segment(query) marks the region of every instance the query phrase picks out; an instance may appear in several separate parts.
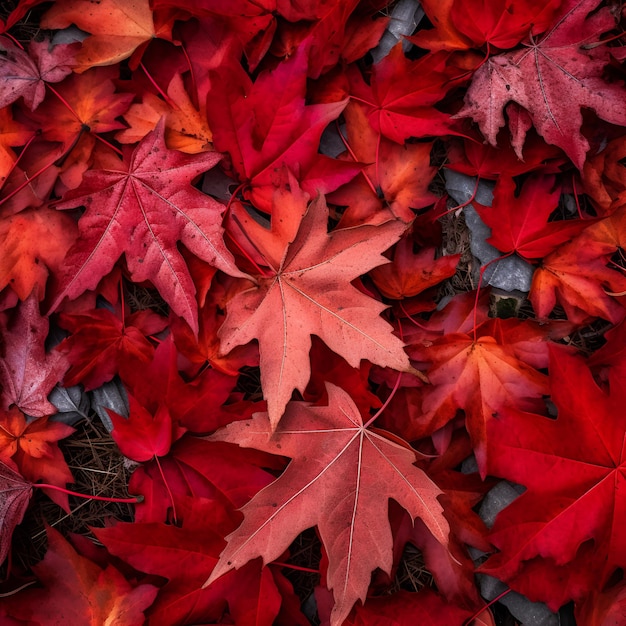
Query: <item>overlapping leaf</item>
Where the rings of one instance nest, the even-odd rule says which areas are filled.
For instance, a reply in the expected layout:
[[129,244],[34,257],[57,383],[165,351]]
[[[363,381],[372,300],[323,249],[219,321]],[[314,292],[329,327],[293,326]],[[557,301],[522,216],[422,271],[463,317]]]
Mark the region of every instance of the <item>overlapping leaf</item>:
[[227,441],[289,457],[293,460],[281,477],[260,493],[242,509],[245,517],[241,526],[227,537],[228,543],[207,584],[211,583],[231,569],[240,567],[260,555],[266,563],[278,558],[298,534],[309,527],[316,526],[329,555],[328,584],[336,599],[330,622],[334,626],[340,626],[357,599],[364,600],[372,571],[377,567],[389,573],[392,560],[392,541],[386,505],[391,497],[408,511],[412,518],[420,517],[439,542],[446,545],[449,528],[437,499],[441,492],[425,473],[414,466],[415,454],[402,440],[389,439],[381,432],[367,430],[355,405],[348,395],[338,387],[328,386],[329,406],[318,407],[296,402],[290,403],[276,429],[267,413],[256,414],[251,420],[231,424],[211,437],[211,441]]
[[[555,18],[554,26],[544,35],[535,40],[532,36],[525,44],[523,49],[492,57],[476,71],[471,85],[467,92],[464,108],[456,115],[472,117],[490,143],[496,146],[498,130],[505,124],[504,107],[512,101],[522,106],[529,114],[533,125],[547,142],[561,147],[578,168],[582,168],[589,144],[580,131],[582,120],[582,107],[593,109],[599,117],[614,124],[626,125],[626,111],[623,106],[626,91],[621,85],[608,83],[602,79],[602,71],[609,61],[608,48],[601,46],[584,46],[596,41],[601,33],[613,28],[615,22],[606,6],[587,19],[587,15],[599,5],[598,0],[566,0]],[[513,143],[521,160],[525,131]]]
[[142,141],[129,158],[123,162],[114,157],[109,159],[105,168],[88,172],[79,188],[67,194],[59,208],[72,208],[83,204],[88,208],[79,222],[79,241],[69,252],[62,269],[53,309],[66,297],[75,298],[86,290],[95,288],[101,278],[110,272],[116,260],[124,253],[131,275],[135,281],[151,280],[174,311],[186,320],[197,331],[197,307],[194,296],[195,289],[183,258],[175,245],[179,241],[200,258],[233,275],[241,275],[222,239],[221,216],[224,206],[190,186],[192,179],[215,165],[221,157],[213,152],[190,156],[165,148],[162,124]]
[[380,318],[384,305],[358,291],[349,283],[371,268],[387,261],[380,253],[397,241],[405,226],[399,222],[388,222],[379,226],[364,226],[327,232],[328,211],[322,196],[307,204],[308,197],[299,188],[291,176],[289,182],[275,194],[270,231],[257,223],[241,209],[235,208],[238,222],[262,254],[259,260],[268,269],[266,274],[258,277],[255,285],[239,293],[229,302],[227,317],[219,332],[224,352],[255,339],[259,342],[262,384],[272,425],[277,424],[294,389],[303,392],[310,377],[309,353],[312,333],[319,336],[332,350],[345,358],[350,365],[357,368],[363,358],[381,366],[407,371],[411,369],[401,341],[392,334],[390,326]]

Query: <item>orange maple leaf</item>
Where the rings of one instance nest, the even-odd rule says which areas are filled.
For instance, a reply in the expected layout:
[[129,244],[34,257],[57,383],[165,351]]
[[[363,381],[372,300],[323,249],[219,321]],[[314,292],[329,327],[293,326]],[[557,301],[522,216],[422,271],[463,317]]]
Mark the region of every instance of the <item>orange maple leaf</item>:
[[[46,483],[62,487],[74,480],[61,451],[56,442],[74,433],[74,428],[59,422],[49,421],[48,417],[43,417],[27,422],[24,415],[17,407],[13,406],[7,411],[0,411],[0,460],[6,462],[9,458],[15,463],[24,478],[32,482],[42,481]],[[59,492],[50,490],[47,495],[66,510],[69,510],[67,495]]]
[[77,55],[75,71],[82,72],[92,67],[116,64],[132,55],[137,49],[141,50],[155,37],[169,38],[167,27],[156,31],[153,19],[153,15],[148,0],[98,0],[98,2],[86,2],[82,0],[58,0],[42,18],[41,27],[45,29],[63,29],[73,24],[92,35],[82,42],[82,48]]

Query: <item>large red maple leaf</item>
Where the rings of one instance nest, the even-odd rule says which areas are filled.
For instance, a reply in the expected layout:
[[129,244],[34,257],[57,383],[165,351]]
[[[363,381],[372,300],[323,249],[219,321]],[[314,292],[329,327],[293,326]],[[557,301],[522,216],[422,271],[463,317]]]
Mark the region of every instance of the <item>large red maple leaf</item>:
[[[597,42],[601,35],[615,26],[615,21],[607,7],[601,9],[587,19],[587,15],[598,6],[600,0],[565,0],[555,18],[554,26],[538,40],[531,37],[524,45],[524,49],[494,56],[477,70],[466,95],[464,107],[456,117],[473,117],[490,143],[496,146],[498,130],[505,124],[503,112],[505,105],[512,100],[527,110],[534,126],[547,142],[561,147],[579,169],[583,166],[589,143],[580,132],[583,107],[593,109],[599,117],[614,124],[626,125],[626,109],[623,105],[626,93],[621,85],[608,83],[602,77],[603,70],[610,60],[608,47],[583,45]],[[521,159],[525,130],[517,136],[513,144]]]
[[382,431],[368,430],[354,403],[345,391],[328,384],[329,406],[312,406],[306,403],[291,402],[275,431],[267,413],[256,413],[251,420],[233,423],[210,437],[211,441],[226,441],[292,458],[284,474],[243,507],[244,521],[238,529],[227,537],[228,545],[206,584],[211,583],[230,570],[241,567],[254,558],[261,557],[267,563],[277,559],[299,533],[316,525],[329,557],[327,580],[336,600],[330,623],[334,626],[341,625],[356,601],[365,599],[372,572],[377,566],[389,574],[392,564],[392,539],[388,515],[388,501],[393,497],[414,519],[419,517],[439,542],[447,546],[449,527],[437,498],[442,493],[423,471],[413,466],[417,454],[401,439],[388,439]]
[[196,332],[198,327],[194,285],[184,260],[177,248],[177,242],[181,242],[194,254],[230,275],[242,276],[222,239],[221,216],[225,207],[191,186],[191,180],[215,165],[221,158],[215,153],[188,155],[167,149],[163,136],[163,122],[156,129],[147,135],[130,156],[122,162],[112,157],[104,168],[87,172],[80,187],[67,194],[57,208],[66,209],[83,205],[88,208],[79,221],[79,239],[69,252],[60,273],[60,282],[52,308],[56,309],[64,297],[75,298],[86,290],[95,288],[101,278],[110,272],[120,255],[124,252],[132,279],[136,282],[151,280],[173,311],[185,319]]
[[[622,530],[626,514],[626,502],[622,496],[626,466],[626,414],[623,409],[626,398],[625,382],[618,376],[611,376],[608,392],[598,386],[583,361],[554,345],[550,350],[551,397],[559,412],[555,420],[509,408],[489,424],[489,472],[525,486],[527,490],[498,515],[489,539],[501,550],[480,569],[516,586],[519,575],[526,580],[523,592],[550,603],[554,608],[572,598],[580,599],[585,592],[601,588],[616,568],[626,568],[626,537]],[[572,571],[586,572],[584,576],[564,576],[551,578],[546,567],[563,566],[573,562]],[[593,558],[580,546],[593,541]],[[523,577],[525,566],[531,566],[536,577]]]
[[358,367],[362,359],[397,370],[412,371],[401,340],[391,334],[391,327],[378,316],[386,307],[356,289],[349,283],[373,267],[388,261],[380,253],[397,241],[405,226],[399,222],[390,222],[377,226],[362,226],[328,232],[328,210],[322,195],[307,205],[308,196],[299,189],[292,175],[284,187],[276,191],[270,231],[260,225],[237,204],[233,206],[233,216],[261,253],[251,250],[259,259],[259,264],[268,268],[267,272],[257,278],[256,285],[237,294],[228,304],[226,319],[219,332],[224,352],[258,338],[262,386],[272,424],[276,425],[295,388],[303,393],[310,377],[309,354],[312,334],[317,335],[335,352],[343,356],[352,367]]

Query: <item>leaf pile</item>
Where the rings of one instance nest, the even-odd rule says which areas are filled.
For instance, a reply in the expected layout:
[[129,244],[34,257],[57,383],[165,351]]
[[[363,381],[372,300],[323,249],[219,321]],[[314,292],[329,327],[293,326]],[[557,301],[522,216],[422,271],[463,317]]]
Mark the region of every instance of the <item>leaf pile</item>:
[[[570,603],[578,625],[625,624],[626,420],[626,103],[623,6],[601,0],[423,0],[419,3],[372,0],[253,1],[85,0],[20,0],[0,23],[0,557],[4,561],[0,621],[9,624],[168,624],[307,625],[313,620],[337,626],[419,623],[496,625],[498,616],[480,595],[480,574],[487,574],[554,611]],[[49,526],[45,558],[29,567],[12,559],[14,529],[32,514],[32,487],[44,483],[54,503],[72,515],[65,489],[75,478],[59,446],[81,420],[100,419],[132,469],[127,491],[143,496],[131,521],[105,520],[86,537],[65,537]],[[500,259],[514,258],[533,280],[513,295],[490,289],[487,271],[452,241],[470,204],[491,235],[486,239]],[[289,546],[309,528],[319,536],[321,553],[314,598],[302,604],[286,573],[294,566]],[[406,546],[420,551],[434,583],[420,591],[390,590]],[[477,511],[498,478],[526,488],[487,528]],[[445,169],[463,177],[475,192],[458,207],[445,192]],[[41,28],[36,40],[24,40],[23,20],[32,10]],[[389,44],[399,20],[406,36]],[[408,6],[419,23],[399,19]],[[498,302],[518,300],[512,315]]]

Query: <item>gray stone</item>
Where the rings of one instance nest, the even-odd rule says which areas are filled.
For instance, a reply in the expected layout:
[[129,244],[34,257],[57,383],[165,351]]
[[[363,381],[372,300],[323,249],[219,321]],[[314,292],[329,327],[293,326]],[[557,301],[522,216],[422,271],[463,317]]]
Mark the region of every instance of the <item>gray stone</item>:
[[[425,15],[423,10],[417,0],[400,0],[394,7],[391,13],[389,23],[387,28],[377,47],[371,51],[374,63],[381,61],[397,43],[401,40],[403,35],[409,35],[413,33]],[[403,40],[403,48],[405,52],[412,46],[409,42]]]
[[502,481],[497,484],[486,494],[480,507],[479,514],[489,529],[492,527],[495,521],[496,515],[524,492],[526,488],[507,481]]
[[111,409],[121,416],[128,418],[129,414],[129,407],[127,394],[120,380],[116,377],[113,381],[106,383],[99,388],[92,391],[92,405],[102,422],[110,433],[113,429],[113,424],[106,409]]
[[[544,603],[532,602],[524,596],[516,592],[511,591],[499,600],[523,626],[559,626],[560,621],[558,614],[553,613]],[[487,493],[480,507],[479,514],[489,529],[495,522],[497,514],[505,508],[525,491],[525,487],[506,481],[501,481]],[[505,584],[493,577],[482,574],[477,574],[482,597],[489,601],[495,598],[508,588]],[[477,550],[472,550],[471,554],[476,563],[481,563],[486,555]]]
[[[559,615],[551,611],[544,603],[536,602],[532,602],[522,595],[513,591],[511,591],[499,600],[523,626],[559,626],[560,622]],[[491,600],[499,595],[508,588],[505,584],[493,577],[482,574],[478,574],[479,583],[482,596],[487,600]]]
[[71,25],[64,29],[56,31],[53,36],[51,41],[52,45],[78,43],[76,42],[81,42],[89,36],[89,33],[80,29],[74,25]]
[[[323,131],[320,141],[319,152],[324,155],[335,158],[346,151],[346,147],[339,133],[335,124],[331,124]],[[345,124],[342,124],[340,130],[345,138],[347,135]]]
[[[463,208],[466,224],[471,233],[471,242],[470,246],[472,253],[479,261],[481,267],[491,262],[484,271],[482,285],[489,285],[507,291],[519,291],[527,293],[530,289],[534,267],[517,255],[494,261],[503,254],[485,240],[491,236],[491,230],[480,218],[473,206],[469,204]],[[451,170],[445,170],[446,188],[451,197],[459,204],[463,204],[471,198],[476,186],[476,178],[467,176]],[[493,195],[493,183],[486,181],[479,181],[475,199],[480,205],[491,206]],[[477,267],[474,278],[477,284],[479,279],[479,270]]]

